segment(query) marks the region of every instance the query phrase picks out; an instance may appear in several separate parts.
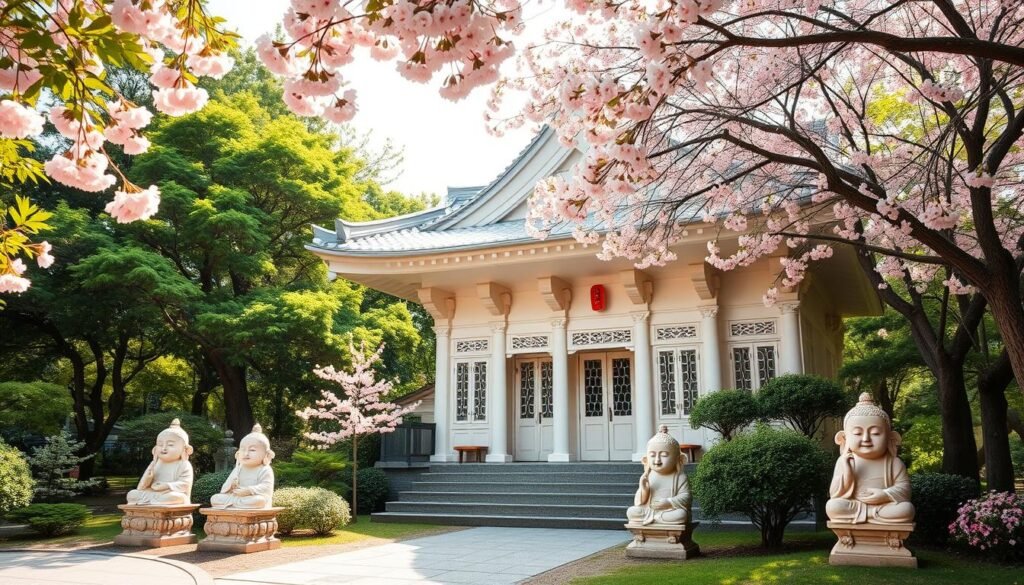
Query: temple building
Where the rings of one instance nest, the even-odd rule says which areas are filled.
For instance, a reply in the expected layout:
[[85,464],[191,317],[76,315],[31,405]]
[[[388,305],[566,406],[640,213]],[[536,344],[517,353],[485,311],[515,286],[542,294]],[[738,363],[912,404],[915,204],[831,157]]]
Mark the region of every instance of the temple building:
[[[338,219],[333,230],[315,226],[310,250],[325,261],[330,273],[422,305],[434,318],[437,343],[433,421],[436,425],[434,462],[455,460],[455,446],[487,446],[486,461],[635,461],[654,431],[664,424],[681,443],[709,446],[717,439],[715,433],[689,426],[689,412],[698,397],[725,388],[757,389],[775,375],[804,372],[835,377],[842,356],[842,316],[879,314],[880,303],[849,248],[837,247],[832,258],[812,264],[798,289],[781,292],[775,306],[765,307],[761,295],[778,280],[779,257],[766,258],[749,267],[720,273],[704,262],[707,241],[717,236],[719,227],[695,220],[673,248],[679,259],[662,267],[638,270],[627,260],[602,261],[596,257],[597,247],[578,244],[566,229],[540,241],[524,230],[528,198],[538,180],[567,171],[582,154],[561,145],[550,129],[544,129],[500,176],[485,187],[451,189],[442,207],[375,222],[351,223]],[[720,245],[726,253],[731,242],[724,238]]]

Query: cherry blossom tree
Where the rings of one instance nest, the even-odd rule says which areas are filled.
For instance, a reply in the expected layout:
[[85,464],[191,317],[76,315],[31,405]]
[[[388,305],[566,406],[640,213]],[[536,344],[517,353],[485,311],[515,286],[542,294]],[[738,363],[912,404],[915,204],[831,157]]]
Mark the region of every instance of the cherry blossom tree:
[[391,391],[394,382],[387,380],[378,380],[373,366],[380,360],[385,345],[381,345],[373,352],[368,352],[365,343],[361,343],[358,352],[350,340],[349,348],[352,364],[350,371],[336,370],[333,366],[317,367],[313,372],[320,378],[336,383],[343,391],[342,398],[329,390],[321,390],[322,398],[315,403],[315,407],[308,407],[296,413],[303,421],[316,420],[327,421],[335,430],[305,432],[304,437],[320,444],[325,448],[348,438],[352,438],[352,512],[353,522],[357,521],[357,482],[358,460],[357,451],[359,437],[372,434],[393,432],[402,421],[404,416],[419,406],[420,402],[404,406],[385,401],[384,397]]

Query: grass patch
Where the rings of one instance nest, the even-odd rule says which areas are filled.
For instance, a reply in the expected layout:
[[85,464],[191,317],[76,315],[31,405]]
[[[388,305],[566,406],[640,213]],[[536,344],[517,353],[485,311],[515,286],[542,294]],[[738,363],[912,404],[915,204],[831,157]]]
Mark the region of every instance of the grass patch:
[[1024,573],[1021,568],[986,563],[957,556],[948,552],[911,546],[919,560],[919,570],[889,568],[833,567],[828,564],[828,554],[836,539],[831,532],[803,533],[795,532],[786,535],[786,549],[778,553],[769,553],[759,547],[759,534],[749,531],[721,532],[697,531],[695,538],[706,556],[685,562],[659,561],[632,562],[605,575],[574,579],[572,585],[635,585],[648,583],[662,585],[764,585],[768,584],[791,585],[999,585],[1024,584]]
[[45,538],[35,534],[13,537],[1,542],[0,547],[18,547],[39,544],[55,545],[66,544],[76,544],[90,542],[102,543],[112,541],[115,536],[121,532],[120,522],[121,514],[100,514],[91,516],[78,531],[72,534],[54,538]]
[[431,534],[448,530],[448,528],[429,524],[391,523],[371,522],[369,515],[360,516],[358,522],[337,530],[331,535],[319,536],[299,531],[290,536],[279,536],[283,547],[331,545],[347,544],[370,539],[401,539]]

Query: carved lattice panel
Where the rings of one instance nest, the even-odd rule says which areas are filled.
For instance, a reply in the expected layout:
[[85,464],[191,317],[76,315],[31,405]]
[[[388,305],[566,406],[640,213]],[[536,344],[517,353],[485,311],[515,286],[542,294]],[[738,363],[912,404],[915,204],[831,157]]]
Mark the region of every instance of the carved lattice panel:
[[519,394],[520,414],[520,419],[532,419],[535,415],[535,371],[533,362],[524,362],[520,364]]
[[573,345],[578,346],[612,345],[632,343],[632,331],[629,329],[616,329],[614,330],[588,331],[573,332],[571,340]]
[[689,415],[692,408],[698,397],[698,388],[697,351],[691,350],[679,350],[680,376],[680,392],[682,411],[683,415]]
[[467,353],[484,352],[488,351],[489,345],[489,340],[485,338],[478,339],[460,340],[455,342],[455,353]]
[[512,336],[511,341],[511,349],[514,351],[518,350],[537,349],[544,349],[548,347],[548,336],[542,335],[534,335],[532,336]]
[[750,349],[747,347],[738,347],[732,349],[732,356],[735,384],[736,389],[748,390],[752,390],[752,379],[750,357]]
[[677,326],[658,327],[656,330],[656,340],[668,340],[694,338],[698,335],[695,325],[681,325]]
[[541,414],[542,418],[553,418],[553,367],[551,361],[543,361],[540,363],[541,395]]
[[465,362],[456,363],[455,390],[456,388],[456,421],[464,421],[468,420],[469,398],[469,364]]
[[662,351],[658,353],[659,375],[660,404],[662,415],[672,415],[676,414],[676,391],[675,368],[675,351]]
[[583,374],[584,394],[584,416],[589,417],[601,417],[604,413],[604,407],[603,403],[604,393],[603,366],[602,360],[584,360]]
[[759,387],[762,386],[776,375],[776,359],[774,346],[759,346],[756,348],[758,375]]
[[747,336],[770,335],[774,335],[776,331],[775,321],[771,320],[753,321],[735,322],[730,324],[730,334],[733,336]]
[[614,416],[631,416],[632,410],[631,358],[614,358],[612,362],[612,407]]
[[486,419],[486,400],[487,378],[487,363],[483,361],[473,362],[473,374],[474,398],[473,419],[476,421],[482,421]]

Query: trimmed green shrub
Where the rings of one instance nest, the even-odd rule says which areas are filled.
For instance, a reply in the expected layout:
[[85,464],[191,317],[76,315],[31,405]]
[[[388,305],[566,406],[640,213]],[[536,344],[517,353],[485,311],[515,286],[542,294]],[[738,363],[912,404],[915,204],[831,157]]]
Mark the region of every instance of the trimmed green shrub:
[[28,463],[20,451],[0,440],[0,517],[4,516],[13,509],[28,506],[32,499],[34,483]]
[[189,434],[189,442],[195,450],[190,460],[197,471],[212,471],[214,467],[214,456],[223,445],[224,433],[203,417],[184,412],[163,412],[136,417],[125,422],[118,436],[118,441],[130,446],[132,450],[141,459],[139,473],[152,458],[151,450],[159,433],[168,427],[173,418],[179,418],[183,430]]
[[331,450],[298,450],[293,453],[291,461],[276,463],[274,467],[276,485],[282,487],[319,487],[331,490],[343,496],[347,496],[350,491],[349,479],[351,475],[348,458],[342,453]]
[[86,506],[79,504],[62,503],[60,504],[33,504],[10,512],[6,517],[10,522],[28,524],[32,530],[47,537],[52,537],[75,532],[92,514]]
[[800,374],[787,374],[772,379],[759,388],[756,399],[762,418],[766,420],[780,420],[806,436],[813,438],[827,419],[841,416],[852,406],[848,396],[836,382],[819,376]]
[[690,413],[690,424],[695,429],[703,427],[718,432],[727,441],[731,440],[737,431],[757,420],[759,413],[758,405],[749,391],[743,390],[720,390],[700,397],[694,405]]
[[54,501],[73,497],[95,487],[99,482],[93,479],[80,480],[70,474],[73,470],[95,455],[77,456],[84,449],[85,443],[72,440],[69,434],[64,431],[46,439],[46,444],[35,448],[28,460],[36,482],[34,493],[36,500]]
[[381,511],[387,499],[389,488],[387,476],[381,469],[372,468],[359,469],[357,473],[357,494],[359,510],[365,513]]
[[812,498],[821,496],[825,493],[831,470],[831,459],[814,441],[794,431],[774,429],[765,425],[758,425],[754,431],[740,434],[711,448],[701,460],[693,477],[694,498],[699,501],[702,515],[714,521],[726,513],[743,513],[761,530],[762,545],[769,548],[781,547],[785,528],[795,517],[812,509]]
[[936,473],[911,474],[911,499],[916,511],[915,521],[916,527],[912,535],[915,540],[927,543],[944,544],[949,538],[949,526],[957,517],[957,511],[964,502],[980,497],[980,486],[972,479],[957,475]]
[[[194,481],[192,489],[191,500],[193,504],[199,504],[203,507],[208,507],[210,504],[210,498],[219,492],[230,474],[231,469],[226,469],[219,472],[208,473],[200,476]],[[202,528],[205,524],[206,517],[200,514],[197,511],[193,513],[193,519],[194,525],[198,528]]]
[[351,521],[349,504],[338,494],[323,488],[292,487],[274,491],[274,506],[285,506],[289,508],[278,514],[278,529],[283,534],[289,534],[298,529],[308,529],[321,536],[332,533],[335,529],[345,526]]

